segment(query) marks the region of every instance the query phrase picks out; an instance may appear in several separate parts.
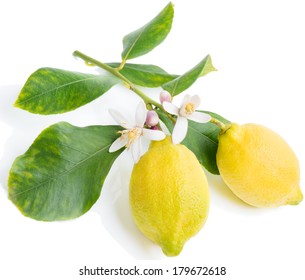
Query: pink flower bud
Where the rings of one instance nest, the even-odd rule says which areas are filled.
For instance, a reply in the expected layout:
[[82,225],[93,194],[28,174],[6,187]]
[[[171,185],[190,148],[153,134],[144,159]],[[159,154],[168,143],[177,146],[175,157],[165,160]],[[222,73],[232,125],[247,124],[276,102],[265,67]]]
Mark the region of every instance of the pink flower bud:
[[148,127],[152,127],[156,126],[159,122],[159,118],[157,113],[153,110],[147,112],[146,120],[146,124]]
[[171,102],[172,100],[172,98],[169,92],[165,91],[162,91],[160,94],[160,99],[161,105],[164,101],[168,102]]

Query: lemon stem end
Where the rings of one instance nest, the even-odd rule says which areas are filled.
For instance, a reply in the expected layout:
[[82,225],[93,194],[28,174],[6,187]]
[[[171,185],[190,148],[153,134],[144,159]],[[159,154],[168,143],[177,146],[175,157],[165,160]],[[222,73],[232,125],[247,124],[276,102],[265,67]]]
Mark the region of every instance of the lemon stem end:
[[229,127],[230,126],[226,125],[222,122],[212,117],[210,121],[212,123],[216,125],[220,128],[220,134],[224,133]]

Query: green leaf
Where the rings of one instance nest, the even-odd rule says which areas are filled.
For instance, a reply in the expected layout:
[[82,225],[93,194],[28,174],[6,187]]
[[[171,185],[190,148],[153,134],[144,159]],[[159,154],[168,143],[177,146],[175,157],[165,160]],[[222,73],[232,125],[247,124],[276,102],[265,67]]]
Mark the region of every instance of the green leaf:
[[145,54],[149,52],[157,46],[164,41],[171,29],[174,13],[173,3],[169,3],[157,16],[145,25],[139,29],[130,33],[123,38],[123,51],[121,55],[123,61],[135,58]]
[[[214,124],[210,123],[203,123],[205,124],[195,122],[188,120],[188,132],[186,137],[182,143],[190,149],[196,156],[199,161],[210,173],[215,174],[220,174],[216,163],[216,156],[218,145],[218,137],[220,130],[220,128]],[[229,123],[229,121],[217,114],[211,112],[203,111],[202,112],[209,114],[213,117],[221,121],[225,124]]]
[[105,179],[114,161],[122,151],[122,149],[114,153],[109,153],[108,150],[111,144],[117,137],[116,132],[121,128],[118,126],[100,126],[76,127],[64,122],[60,122],[49,127],[42,132],[26,152],[26,153],[16,158],[11,168],[9,176],[9,197],[24,215],[32,218],[38,220],[48,221],[72,219],[80,216],[89,210],[99,197]]
[[175,96],[179,94],[189,88],[198,78],[203,76],[207,74],[212,71],[216,70],[212,64],[211,58],[208,54],[204,59],[193,68],[184,74],[180,76],[169,82],[162,85],[162,88],[167,91],[173,96]]
[[[173,75],[168,73],[160,67],[154,65],[132,64],[125,64],[123,69],[120,70],[120,73],[123,75],[133,83],[140,86],[152,88],[161,86],[163,84],[175,79],[178,75]],[[118,68],[121,63],[108,63],[106,64],[114,68]]]
[[[218,136],[220,131],[219,127],[211,123],[203,123],[205,124],[195,122],[188,120],[188,131],[186,137],[182,143],[192,151],[196,156],[198,160],[210,173],[215,174],[219,174],[218,168],[216,162],[216,154],[218,146]],[[157,111],[161,121],[166,125],[171,133],[173,129],[173,124],[170,120],[165,113],[159,110]],[[200,111],[210,115],[225,124],[229,123],[229,121],[219,115],[212,112],[204,111]]]
[[29,77],[21,91],[15,103],[15,106],[33,113],[46,115],[51,114],[56,114],[71,111],[92,101],[108,91],[111,87],[120,82],[119,78],[97,75],[87,74],[52,68],[40,68]]
[[206,62],[200,75],[200,77],[202,77],[206,75],[211,72],[216,71],[218,70],[213,66],[211,57],[210,56],[209,54],[205,59],[206,59]]

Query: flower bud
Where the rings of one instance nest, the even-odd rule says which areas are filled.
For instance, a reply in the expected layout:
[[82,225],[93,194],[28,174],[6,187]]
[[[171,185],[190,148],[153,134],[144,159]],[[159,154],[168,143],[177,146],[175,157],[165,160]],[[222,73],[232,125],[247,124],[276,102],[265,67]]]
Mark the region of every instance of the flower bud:
[[165,91],[162,91],[160,94],[160,99],[161,105],[164,101],[168,102],[171,102],[172,100],[172,98],[169,92]]
[[147,112],[146,120],[146,124],[148,127],[152,127],[156,126],[159,122],[159,118],[157,113],[153,110]]

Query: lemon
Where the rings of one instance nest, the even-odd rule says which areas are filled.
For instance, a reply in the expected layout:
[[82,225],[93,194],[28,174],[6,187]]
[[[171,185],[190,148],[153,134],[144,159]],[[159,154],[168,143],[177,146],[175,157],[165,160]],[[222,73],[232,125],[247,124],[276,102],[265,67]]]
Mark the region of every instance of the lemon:
[[260,207],[275,207],[288,204],[294,205],[299,203],[303,197],[299,186],[300,180],[300,172],[298,159],[287,143],[278,134],[263,126],[254,124],[244,124],[246,125],[231,124],[227,130],[219,136],[219,144],[216,157],[219,170],[224,181],[235,194],[245,202],[253,206]]
[[165,255],[170,256],[177,256],[181,251],[186,241],[197,233],[201,229],[205,222],[208,214],[209,202],[209,192],[206,176],[200,164],[194,154],[182,144],[174,145],[170,137],[166,137],[163,141],[153,141],[150,146],[149,150],[145,153],[134,167],[132,173],[130,183],[130,204],[133,217],[136,224],[143,234],[161,247]]

